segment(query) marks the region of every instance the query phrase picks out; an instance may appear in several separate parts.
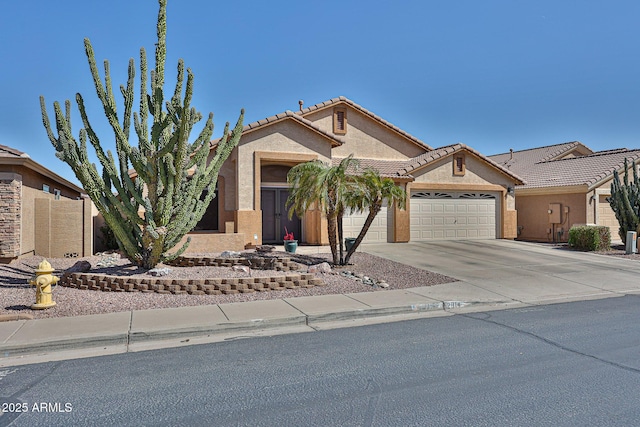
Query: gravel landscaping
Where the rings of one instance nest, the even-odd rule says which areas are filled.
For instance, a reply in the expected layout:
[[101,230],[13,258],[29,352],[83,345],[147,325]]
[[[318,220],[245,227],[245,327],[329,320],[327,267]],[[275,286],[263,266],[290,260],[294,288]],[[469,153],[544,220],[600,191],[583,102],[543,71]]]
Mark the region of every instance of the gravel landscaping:
[[[312,288],[294,289],[225,295],[182,295],[130,292],[115,293],[75,289],[59,286],[54,287],[53,298],[57,306],[44,310],[31,310],[30,306],[35,302],[35,289],[27,283],[43,257],[26,257],[12,263],[0,266],[0,316],[5,315],[27,314],[36,318],[50,318],[146,309],[179,307],[320,295],[365,292],[385,292],[387,289],[371,287],[339,273],[345,270],[366,275],[378,281],[383,280],[389,285],[388,289],[400,289],[454,282],[453,278],[401,264],[365,253],[357,252],[352,258],[352,265],[336,268],[329,274],[316,273],[317,277],[322,278],[326,286],[317,286]],[[132,266],[127,259],[121,258],[111,267],[98,267],[99,262],[113,255],[98,255],[94,257],[49,259],[56,276],[61,276],[62,272],[81,260],[85,260],[92,264],[91,272],[118,275],[150,277],[144,270]],[[227,267],[183,267],[167,266],[172,270],[165,278],[213,278],[248,277],[247,273]],[[308,266],[331,260],[331,253],[291,256],[292,260],[302,265],[300,272],[306,272]],[[282,273],[270,270],[250,270],[252,277],[275,275]]]

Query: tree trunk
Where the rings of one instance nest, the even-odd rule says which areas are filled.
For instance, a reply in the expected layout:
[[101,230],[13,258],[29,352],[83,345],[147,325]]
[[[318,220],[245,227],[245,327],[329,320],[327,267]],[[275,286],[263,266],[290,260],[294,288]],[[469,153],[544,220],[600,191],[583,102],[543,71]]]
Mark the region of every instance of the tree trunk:
[[344,236],[343,229],[343,223],[344,209],[340,209],[336,214],[337,230],[338,235],[339,257],[339,261],[340,265],[344,265],[344,255],[343,234]]
[[336,231],[337,226],[335,212],[328,212],[327,218],[328,224],[328,234],[329,242],[332,254],[333,262],[334,265],[338,265],[338,257],[336,237]]
[[372,206],[366,219],[364,225],[356,239],[353,245],[348,251],[345,258],[344,262],[345,266],[349,262],[352,255],[360,244],[364,238],[373,221],[381,209],[382,205],[380,203]]

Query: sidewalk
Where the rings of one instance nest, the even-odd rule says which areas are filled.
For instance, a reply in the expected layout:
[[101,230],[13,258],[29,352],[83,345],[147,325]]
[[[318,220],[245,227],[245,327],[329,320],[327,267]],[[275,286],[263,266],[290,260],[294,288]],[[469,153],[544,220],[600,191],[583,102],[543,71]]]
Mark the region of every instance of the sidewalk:
[[[0,322],[0,367],[13,365],[90,356],[131,352],[248,337],[313,331],[424,317],[445,316],[459,313],[531,306],[544,304],[613,297],[640,293],[640,263],[590,255],[588,265],[601,264],[615,270],[605,271],[569,271],[566,263],[545,265],[544,281],[534,275],[534,269],[508,268],[466,271],[461,265],[450,267],[456,269],[458,282],[408,289],[281,299],[191,307],[144,310],[74,317]],[[531,257],[549,252],[545,248],[523,246]],[[563,254],[567,259],[575,258],[576,267],[586,265],[582,256]],[[442,253],[444,259],[452,259],[449,253]],[[497,249],[507,244],[494,242]],[[434,252],[428,255],[434,260],[438,253]],[[483,254],[487,250],[479,247],[478,252]],[[614,279],[610,271],[619,272]],[[506,246],[504,250],[513,251],[512,247]]]
[[[428,316],[443,316],[457,313],[511,308],[535,305],[537,301],[529,295],[526,302],[500,295],[466,282],[455,282],[441,285],[400,290],[306,297],[191,307],[145,310],[74,317],[0,322],[0,367],[18,364],[104,354],[112,354],[217,341],[242,337],[312,331],[380,322],[404,320]],[[579,297],[568,296],[563,291],[552,297],[545,291],[544,302],[565,302],[584,299],[622,296],[615,292],[579,293]]]

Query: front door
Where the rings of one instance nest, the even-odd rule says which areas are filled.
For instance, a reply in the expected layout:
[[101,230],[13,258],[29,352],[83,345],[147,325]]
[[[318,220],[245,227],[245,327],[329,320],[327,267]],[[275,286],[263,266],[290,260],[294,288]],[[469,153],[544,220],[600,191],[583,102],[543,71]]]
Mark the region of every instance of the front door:
[[288,212],[286,208],[286,203],[289,193],[288,188],[261,188],[262,223],[263,243],[282,243],[285,232],[285,227],[289,232],[293,232],[296,240],[301,241],[301,220],[294,214],[290,221],[288,217]]

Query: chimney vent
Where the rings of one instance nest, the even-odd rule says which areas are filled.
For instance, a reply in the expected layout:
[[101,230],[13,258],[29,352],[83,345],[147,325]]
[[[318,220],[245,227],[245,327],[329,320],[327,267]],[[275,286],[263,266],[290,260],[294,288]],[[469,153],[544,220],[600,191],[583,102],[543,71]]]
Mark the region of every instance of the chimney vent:
[[303,109],[304,102],[303,100],[299,100],[298,102],[299,104],[299,108],[301,112]]
[[513,155],[514,151],[511,147],[510,149],[510,160],[513,160]]

